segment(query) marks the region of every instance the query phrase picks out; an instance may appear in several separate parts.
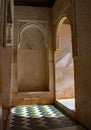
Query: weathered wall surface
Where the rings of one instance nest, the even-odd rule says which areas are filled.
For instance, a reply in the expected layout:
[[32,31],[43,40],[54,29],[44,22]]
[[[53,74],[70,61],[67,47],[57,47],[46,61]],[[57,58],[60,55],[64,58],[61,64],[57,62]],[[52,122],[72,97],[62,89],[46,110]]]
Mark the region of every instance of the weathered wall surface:
[[77,45],[78,55],[75,59],[76,67],[76,98],[76,110],[77,118],[86,126],[90,129],[91,129],[91,92],[90,94],[91,90],[91,34],[90,36],[91,32],[91,1],[89,0],[77,0],[75,1],[76,13],[76,21],[77,29],[76,27],[77,33]]
[[[75,0],[75,6],[74,5],[74,0],[72,0],[73,4],[71,7],[71,0],[57,0],[53,8],[53,21],[55,33],[58,24],[60,20],[63,16],[67,16],[72,24],[72,28],[73,40],[73,44],[77,42],[77,46],[73,46],[76,55],[72,54],[74,55],[75,67],[75,73],[76,101],[76,111],[77,119],[87,127],[91,130],[91,60],[90,62],[91,56],[91,0]],[[17,48],[18,40],[17,42],[19,25],[23,24],[23,21],[30,20],[49,21],[48,26],[51,25],[51,20],[50,22],[51,16],[51,9],[47,8],[20,7],[18,6],[19,7],[15,7],[15,12],[14,17],[15,15],[14,34],[14,42],[13,59],[14,65],[12,65],[13,67],[17,65],[16,64],[17,60]],[[10,100],[10,77],[11,49],[7,47],[3,53],[1,68],[4,70],[2,74],[3,90],[3,107],[5,107],[9,106]],[[40,103],[41,99],[44,103],[53,102],[54,97],[53,94],[55,93],[49,93],[45,92],[45,93],[40,92],[40,95],[39,93],[26,94],[17,94],[15,98],[15,103],[17,100],[18,104],[17,105],[21,103],[22,104],[26,103],[26,102],[30,104],[36,100],[36,103]],[[53,56],[50,55],[50,62],[51,66],[49,68],[52,72],[50,75],[51,78],[53,74],[53,64],[52,59],[53,61]],[[51,50],[49,47],[51,55],[53,53],[52,48]],[[52,87],[52,81],[50,90],[54,91]],[[73,26],[74,24],[75,25],[74,23],[75,21],[77,26]],[[35,100],[30,101],[30,98],[32,98]],[[75,16],[77,17],[72,17],[74,16],[74,12],[75,10]],[[24,102],[23,102],[22,98],[25,98]],[[14,70],[14,69],[18,70],[17,69],[16,67],[12,69]],[[0,30],[2,30],[1,26],[0,25]],[[73,11],[73,7],[75,7],[74,10]],[[52,79],[50,78],[53,82],[53,77]],[[76,50],[78,51],[76,53],[75,49]],[[16,104],[17,103],[13,104],[16,105]],[[22,22],[20,21],[23,20]]]
[[[29,101],[25,101],[27,95],[28,100],[30,100],[30,104],[33,103],[40,103],[40,99],[41,101],[41,103],[52,103],[54,99],[54,84],[53,59],[53,51],[52,38],[51,40],[52,32],[51,34],[52,28],[52,9],[50,8],[38,7],[20,6],[15,6],[14,19],[14,39],[13,54],[12,73],[12,77],[16,77],[16,79],[13,78],[12,81],[13,90],[17,92],[20,85],[22,91],[22,86],[25,87],[26,85],[26,89],[28,93],[24,94],[19,94],[15,95],[13,102],[14,106],[16,104],[20,104],[21,101],[22,103],[23,104],[29,104]],[[35,43],[32,44],[32,42],[37,41],[38,43],[38,40],[36,40],[37,36],[35,37],[33,41],[31,41],[35,35],[33,37],[33,35],[36,30],[36,28],[30,28],[30,30],[33,29],[33,31],[30,31],[30,35],[32,36],[29,45],[31,47],[27,48],[26,46],[25,50],[23,45],[23,48],[18,48],[19,40],[19,32],[22,32],[23,27],[29,25],[30,27],[32,23],[35,27],[38,26],[42,29],[39,29],[44,33],[42,40],[43,38],[42,44],[45,44],[45,48],[43,52],[42,53],[41,48],[39,53],[37,49],[33,50],[34,47],[30,45],[34,45],[35,47]],[[37,93],[36,91],[48,91],[50,96],[46,95],[46,92],[41,92]],[[43,29],[46,30],[46,39],[45,37],[45,33],[43,30]],[[33,94],[29,91],[34,91],[35,93]],[[22,75],[22,80],[20,79],[20,75]],[[29,39],[29,34],[27,36],[28,38],[26,39]],[[37,95],[37,101],[34,97],[36,97]],[[29,40],[24,41],[27,42],[29,42]],[[25,70],[22,71],[23,67]],[[20,81],[24,80],[23,81],[23,82]],[[24,61],[25,58],[25,63]],[[44,69],[44,74],[43,72]],[[35,82],[33,81],[36,80]],[[44,52],[45,50],[45,54]],[[30,75],[29,73],[30,71]],[[25,80],[25,84],[24,82]],[[30,86],[30,90],[29,88]],[[31,97],[31,101],[30,99]]]
[[[79,0],[71,1],[65,0],[63,1],[57,0],[56,4],[54,5],[53,12],[53,16],[54,28],[56,31],[57,24],[59,21],[59,20],[61,17],[66,15],[70,20],[72,27],[72,32],[73,50],[74,63],[75,75],[75,81],[76,105],[76,115],[78,120],[83,124],[90,129],[91,129],[91,93],[90,95],[91,89],[91,61],[90,63],[91,55],[91,17],[91,10],[90,12],[91,6],[91,1],[89,0]],[[69,2],[70,4],[71,5],[67,6]],[[73,3],[70,3],[71,2]]]
[[71,1],[67,0],[60,0],[62,1],[58,0],[57,0],[53,8],[53,22],[56,27],[58,22],[59,23],[61,18],[64,16],[68,16],[70,19],[71,14],[70,10],[71,12],[71,7],[70,9],[71,5]]
[[47,64],[45,58],[46,60],[46,57],[44,53],[44,50],[40,51],[41,50],[24,50],[18,49],[18,59],[17,63],[18,73],[17,77],[18,83],[18,89],[20,92],[27,91],[27,92],[32,91],[48,91],[47,76]]
[[[51,20],[52,10],[49,8],[32,7],[26,6],[28,7],[24,6],[15,6],[14,13],[15,11],[14,16],[14,54],[13,56],[15,57],[13,59],[15,63],[17,59],[17,53],[18,37],[19,32],[18,34],[18,32],[21,27],[23,27],[24,24],[35,23],[37,24],[38,23],[42,25],[46,30],[47,28],[47,31],[49,31],[51,27],[51,22],[50,24]],[[50,34],[49,37],[48,39],[50,39]]]
[[2,114],[3,124],[4,122],[3,127],[5,127],[5,123],[7,122],[7,116],[8,116],[11,105],[11,64],[12,50],[12,46],[6,46],[6,48],[2,48],[0,49],[1,51],[1,57],[2,55],[1,60],[1,69],[2,69],[1,73],[1,77],[0,81],[1,79],[2,89]]
[[11,66],[12,52],[12,46],[8,45],[10,46],[5,46],[7,47],[2,49],[1,67],[3,71],[2,70],[1,77],[2,91],[2,102],[3,100],[2,104],[4,108],[5,107],[9,106],[10,102],[10,96],[11,98],[10,94],[11,95],[10,91],[11,93]]
[[21,29],[19,42],[17,54],[17,71],[18,89],[20,91],[46,91],[48,90],[47,77],[48,66],[47,49],[49,49],[45,46],[48,46],[48,41],[46,36],[48,32],[47,33],[47,29],[45,32],[45,29],[41,29],[44,27],[41,24],[37,25],[39,23],[35,22],[37,23],[31,23],[28,25],[27,25],[22,29]]

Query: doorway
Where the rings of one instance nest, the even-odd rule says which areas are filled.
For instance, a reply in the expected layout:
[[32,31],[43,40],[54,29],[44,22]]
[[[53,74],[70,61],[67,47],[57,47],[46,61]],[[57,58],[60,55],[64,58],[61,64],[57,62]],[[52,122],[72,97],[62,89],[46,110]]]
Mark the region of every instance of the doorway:
[[73,111],[75,111],[75,95],[74,78],[74,66],[72,50],[72,41],[71,30],[71,26],[68,18],[67,17],[63,17],[60,21],[57,28],[56,37],[56,43],[55,60],[55,85],[56,101],[58,102],[69,109]]

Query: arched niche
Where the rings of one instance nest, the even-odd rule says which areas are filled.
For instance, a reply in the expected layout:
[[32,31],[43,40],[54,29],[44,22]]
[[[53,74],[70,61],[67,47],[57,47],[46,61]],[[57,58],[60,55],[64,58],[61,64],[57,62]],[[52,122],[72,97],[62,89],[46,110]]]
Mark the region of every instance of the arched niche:
[[18,41],[19,41],[17,55],[17,67],[18,67],[17,71],[18,89],[20,91],[28,91],[26,92],[33,91],[47,91],[48,89],[47,71],[48,64],[47,57],[47,32],[41,25],[35,24],[28,24],[24,26],[19,30],[19,34]]
[[42,49],[46,47],[47,49],[48,44],[47,46],[48,41],[47,32],[46,30],[42,25],[38,24],[30,23],[32,24],[26,24],[22,26],[24,27],[21,27],[19,31],[18,41],[19,45],[18,43],[18,48],[23,49],[34,49],[32,50],[36,49],[34,50],[38,49]]
[[63,99],[72,99],[73,104],[72,109],[75,109],[74,98],[75,100],[75,95],[74,78],[74,66],[72,50],[72,38],[71,27],[69,19],[67,17],[63,17],[59,22],[57,27],[56,34],[56,43],[55,64],[55,76],[56,92],[56,100],[60,100],[61,101]]

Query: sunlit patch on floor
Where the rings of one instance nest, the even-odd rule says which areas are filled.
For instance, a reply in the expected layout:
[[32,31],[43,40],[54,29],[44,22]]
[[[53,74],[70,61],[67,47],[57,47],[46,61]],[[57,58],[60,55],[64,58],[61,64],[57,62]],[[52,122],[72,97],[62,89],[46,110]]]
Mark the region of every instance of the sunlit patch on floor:
[[51,105],[32,105],[28,106],[19,106],[12,108],[10,117],[10,121],[9,130],[44,130],[58,128],[68,127],[73,126],[78,124],[78,123],[72,120],[57,109],[55,106]]

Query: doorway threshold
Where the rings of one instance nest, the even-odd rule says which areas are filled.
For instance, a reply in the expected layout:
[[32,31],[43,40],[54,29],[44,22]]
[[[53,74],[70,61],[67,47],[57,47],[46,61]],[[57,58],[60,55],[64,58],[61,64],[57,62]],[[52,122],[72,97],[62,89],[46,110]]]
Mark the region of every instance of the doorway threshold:
[[58,102],[62,104],[66,107],[75,112],[75,98],[72,98],[68,99],[61,99],[57,100]]
[[55,103],[57,107],[58,107],[68,114],[70,116],[75,119],[76,119],[75,114],[75,98],[71,98],[69,99],[57,99]]

